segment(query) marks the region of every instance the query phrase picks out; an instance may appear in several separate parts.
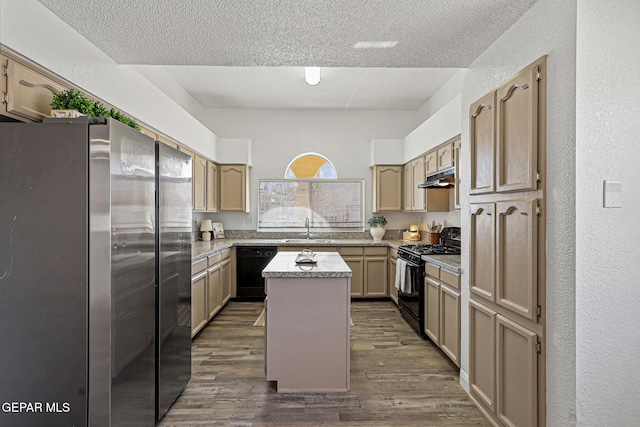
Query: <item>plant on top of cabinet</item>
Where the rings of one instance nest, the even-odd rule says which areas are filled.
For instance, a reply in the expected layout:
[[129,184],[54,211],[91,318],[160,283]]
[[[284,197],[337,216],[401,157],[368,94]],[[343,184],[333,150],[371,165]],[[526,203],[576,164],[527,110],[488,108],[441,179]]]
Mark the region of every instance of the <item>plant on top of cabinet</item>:
[[120,111],[113,108],[109,109],[98,101],[93,101],[77,90],[73,89],[68,89],[52,95],[54,96],[50,105],[53,110],[74,110],[81,114],[95,118],[102,117],[109,117],[119,121],[139,131],[140,127],[135,120],[126,115]]

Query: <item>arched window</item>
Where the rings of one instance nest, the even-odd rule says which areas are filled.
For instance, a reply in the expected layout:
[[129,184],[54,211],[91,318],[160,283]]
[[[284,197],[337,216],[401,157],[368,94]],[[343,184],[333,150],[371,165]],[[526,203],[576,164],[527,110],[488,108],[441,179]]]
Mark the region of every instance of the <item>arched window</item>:
[[336,169],[326,157],[320,154],[308,152],[299,155],[292,160],[287,167],[284,179],[274,180],[259,179],[259,190],[258,230],[271,230],[299,231],[303,230],[326,231],[340,231],[351,230],[362,231],[364,227],[364,179],[337,179]]
[[304,153],[294,158],[289,164],[285,172],[285,178],[290,179],[301,179],[305,178],[318,179],[337,179],[337,174],[334,166],[326,157],[320,154],[308,152],[310,153]]

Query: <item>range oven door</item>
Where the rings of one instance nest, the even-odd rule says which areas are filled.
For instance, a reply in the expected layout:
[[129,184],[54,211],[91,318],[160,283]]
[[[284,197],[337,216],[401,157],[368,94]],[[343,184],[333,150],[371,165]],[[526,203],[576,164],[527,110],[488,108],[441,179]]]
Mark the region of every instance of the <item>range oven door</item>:
[[401,314],[407,322],[420,336],[424,336],[424,300],[423,296],[424,292],[424,268],[422,263],[418,264],[405,259],[404,260],[407,264],[407,270],[406,275],[411,277],[412,288],[412,292],[408,293],[398,290],[398,306]]

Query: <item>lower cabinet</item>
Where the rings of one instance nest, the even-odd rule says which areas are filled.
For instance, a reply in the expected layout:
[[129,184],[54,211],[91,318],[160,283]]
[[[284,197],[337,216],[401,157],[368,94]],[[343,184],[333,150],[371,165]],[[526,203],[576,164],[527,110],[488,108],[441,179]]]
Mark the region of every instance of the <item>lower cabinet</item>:
[[424,331],[434,344],[438,345],[443,352],[459,367],[460,363],[460,337],[461,333],[460,322],[460,297],[459,288],[460,279],[459,275],[426,262],[425,291],[424,295],[425,301],[425,322]]
[[538,353],[537,348],[538,334],[506,318],[482,304],[471,300],[469,307],[470,327],[469,331],[470,395],[489,417],[500,425],[509,426],[529,426],[533,427],[538,425],[538,370]]
[[393,300],[395,304],[398,304],[398,290],[395,286],[396,268],[397,260],[397,256],[398,250],[394,248],[389,248],[388,263],[388,277],[387,275],[388,289],[389,297]]
[[207,260],[203,259],[192,264],[192,275],[191,284],[192,288],[191,293],[191,318],[192,338],[201,329],[205,326],[208,320],[207,305],[207,284],[208,280],[207,273]]
[[224,251],[217,253],[195,262],[192,265],[192,295],[191,299],[192,323],[192,337],[194,337],[223,306],[228,302],[231,296],[231,249],[225,249]]
[[351,297],[388,297],[388,283],[387,252],[388,248],[385,246],[372,246],[370,247],[340,247],[339,251],[345,262],[352,271],[351,286]]

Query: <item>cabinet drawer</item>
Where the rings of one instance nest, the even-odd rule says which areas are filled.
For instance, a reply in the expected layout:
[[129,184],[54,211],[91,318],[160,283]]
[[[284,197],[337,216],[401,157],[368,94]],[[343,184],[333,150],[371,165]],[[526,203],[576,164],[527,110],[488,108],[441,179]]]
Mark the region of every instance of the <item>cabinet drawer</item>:
[[377,247],[373,246],[375,247],[366,247],[364,248],[364,252],[365,256],[387,256],[387,247]]
[[192,276],[200,272],[205,270],[207,267],[207,259],[205,258],[192,263],[191,274]]
[[440,280],[446,284],[450,286],[459,291],[460,283],[460,276],[447,270],[441,268],[440,273]]
[[356,255],[354,256],[360,255],[361,257],[364,253],[364,248],[362,247],[341,247],[339,252],[343,255],[351,256]]
[[221,252],[221,259],[224,260],[230,258],[231,254],[231,249],[229,248],[230,249],[226,249]]
[[389,248],[389,256],[393,258],[397,258],[398,252],[398,250],[394,248]]
[[438,267],[428,263],[425,263],[425,270],[426,274],[434,278],[439,279],[440,279],[440,267]]
[[208,259],[208,265],[211,266],[221,262],[222,258],[222,253],[219,252],[219,253],[214,254],[207,257]]

